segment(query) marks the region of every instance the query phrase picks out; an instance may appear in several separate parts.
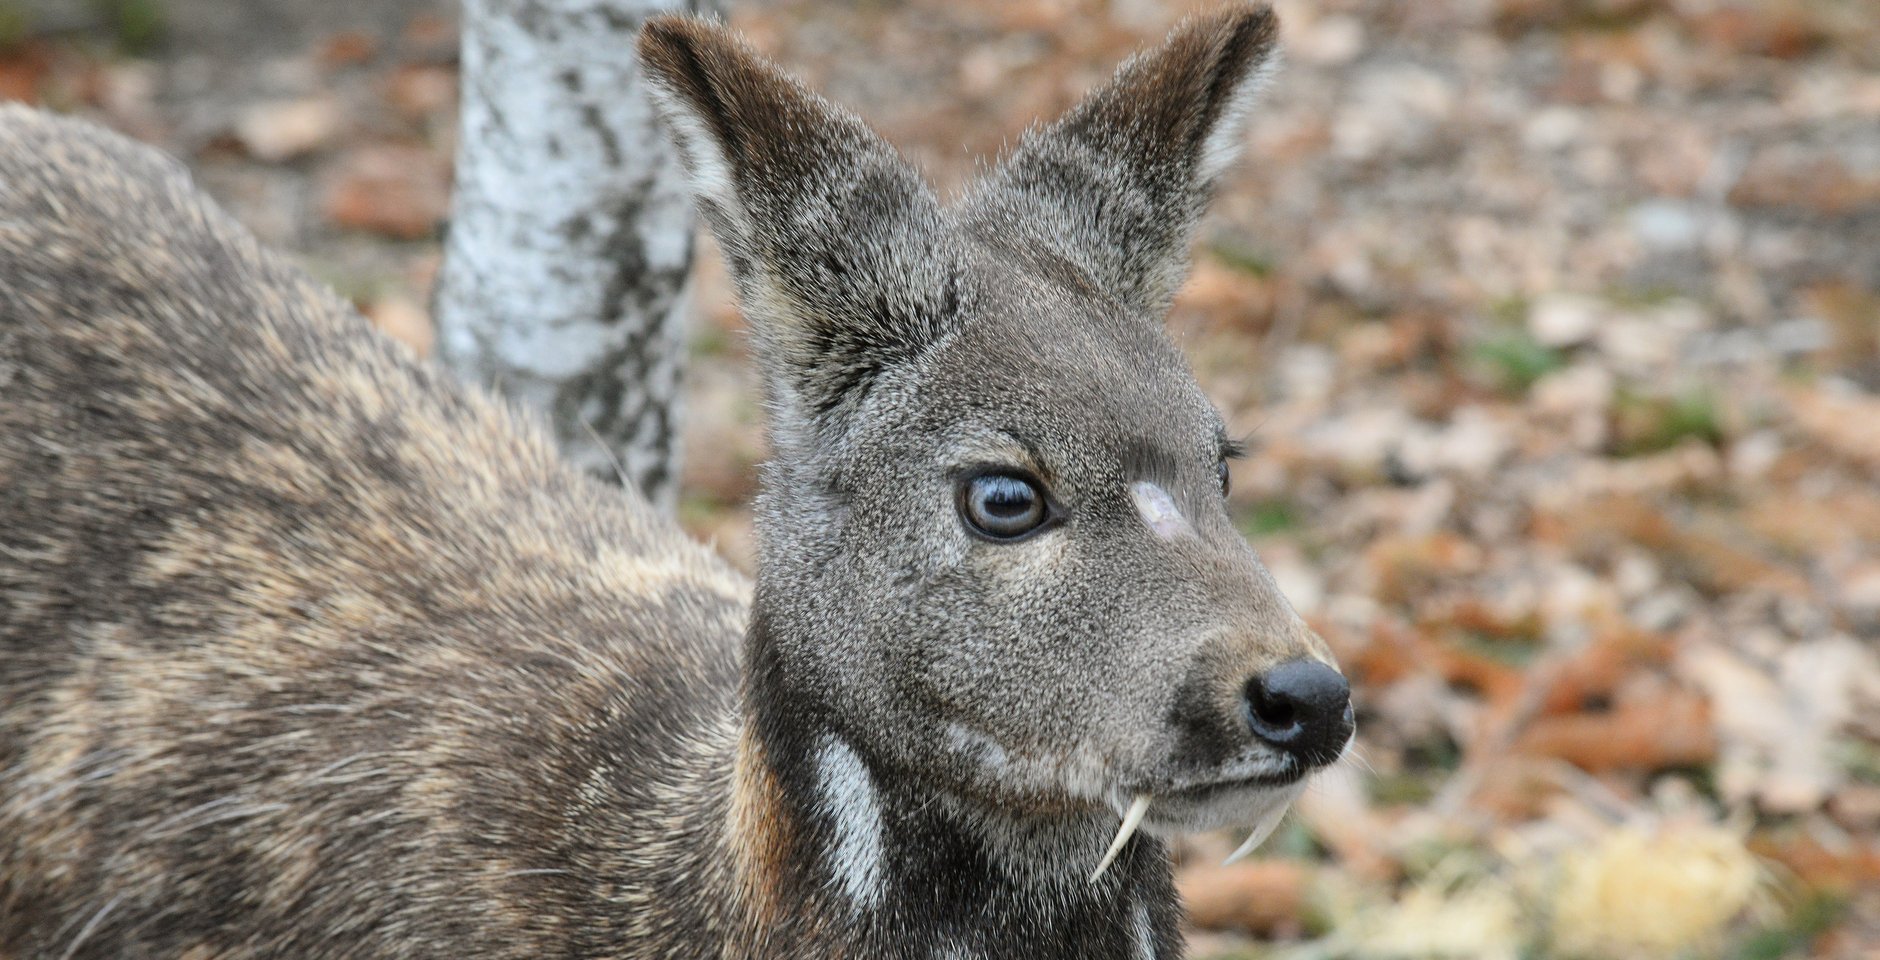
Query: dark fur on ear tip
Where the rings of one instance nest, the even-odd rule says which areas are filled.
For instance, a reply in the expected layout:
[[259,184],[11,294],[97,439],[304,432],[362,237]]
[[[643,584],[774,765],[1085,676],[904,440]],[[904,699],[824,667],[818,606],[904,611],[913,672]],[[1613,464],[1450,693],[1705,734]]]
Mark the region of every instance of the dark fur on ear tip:
[[1243,98],[1256,74],[1271,61],[1279,37],[1278,16],[1265,4],[1237,4],[1190,18],[1180,23],[1163,43],[1126,63],[1109,83],[1100,88],[1063,120],[1066,128],[1097,127],[1091,132],[1107,140],[1110,130],[1128,130],[1142,139],[1131,144],[1150,163],[1175,162],[1182,168],[1195,167],[1206,182],[1227,165],[1208,148],[1208,138],[1215,131],[1236,126],[1235,112],[1244,108]]
[[1213,124],[1223,106],[1232,101],[1235,90],[1251,71],[1259,69],[1269,61],[1276,47],[1279,35],[1279,19],[1270,6],[1263,4],[1245,4],[1226,8],[1215,17],[1204,17],[1196,24],[1200,31],[1218,44],[1216,64],[1206,101],[1210,113],[1197,128],[1204,129]]
[[732,59],[741,49],[750,60],[755,58],[723,23],[702,18],[675,14],[664,14],[648,18],[642,26],[637,41],[639,55],[648,68],[660,78],[675,84],[684,75],[697,75],[708,57],[719,60]]
[[973,191],[964,218],[976,235],[1028,256],[1047,250],[1065,267],[1133,311],[1152,317],[1164,311],[1185,274],[1188,244],[1214,187],[1240,154],[1264,77],[1275,60],[1279,18],[1264,4],[1236,3],[1182,21],[1161,44],[1129,60],[1108,80],[1058,120],[1026,135],[1016,150]]
[[737,73],[737,61],[753,59],[722,26],[694,18],[674,15],[664,15],[648,19],[640,31],[637,46],[643,66],[654,83],[691,104],[704,115],[716,136],[724,137],[729,131],[731,121],[725,104],[716,91],[726,82],[727,75]]
[[1194,34],[1223,38],[1221,49],[1224,60],[1237,60],[1243,62],[1254,59],[1272,48],[1278,42],[1279,18],[1269,3],[1229,3],[1216,10],[1195,15],[1174,29],[1175,37]]
[[[693,133],[706,134],[730,165],[724,173],[740,181],[755,175],[782,182],[815,175],[830,159],[871,136],[859,121],[828,103],[744,42],[733,30],[717,22],[671,15],[648,19],[637,41],[642,63],[655,90],[655,104],[676,128],[673,135],[699,178],[706,158]],[[700,129],[688,134],[685,121],[698,124]]]
[[670,15],[647,21],[637,43],[654,98],[688,172],[695,201],[720,242],[774,383],[811,415],[827,414],[879,371],[932,343],[957,312],[953,258],[937,201],[913,167],[859,119],[826,101],[756,52],[721,24]]

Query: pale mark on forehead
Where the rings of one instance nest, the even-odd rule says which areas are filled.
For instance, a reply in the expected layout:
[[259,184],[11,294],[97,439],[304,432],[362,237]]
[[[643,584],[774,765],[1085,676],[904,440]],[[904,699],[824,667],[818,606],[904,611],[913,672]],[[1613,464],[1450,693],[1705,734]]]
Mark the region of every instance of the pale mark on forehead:
[[1131,497],[1139,513],[1152,532],[1164,539],[1173,539],[1184,534],[1193,535],[1194,531],[1188,520],[1180,511],[1169,494],[1157,484],[1146,481],[1138,481],[1130,485]]

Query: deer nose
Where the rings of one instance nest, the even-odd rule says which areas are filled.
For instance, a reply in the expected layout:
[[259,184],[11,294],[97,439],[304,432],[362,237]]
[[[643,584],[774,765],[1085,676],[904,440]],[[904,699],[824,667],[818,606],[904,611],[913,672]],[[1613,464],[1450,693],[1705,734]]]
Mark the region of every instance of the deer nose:
[[1285,662],[1248,681],[1245,691],[1252,731],[1261,741],[1292,754],[1309,765],[1322,766],[1337,759],[1354,728],[1348,680],[1338,671],[1318,661],[1304,658]]

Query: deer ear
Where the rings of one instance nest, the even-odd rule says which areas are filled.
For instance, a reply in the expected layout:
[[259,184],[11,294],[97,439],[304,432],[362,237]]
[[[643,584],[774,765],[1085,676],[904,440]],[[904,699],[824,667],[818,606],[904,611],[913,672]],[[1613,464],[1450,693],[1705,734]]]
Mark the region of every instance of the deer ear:
[[1127,61],[1111,79],[1055,123],[1027,135],[1011,156],[976,189],[967,206],[966,221],[980,237],[1049,250],[1078,269],[1091,283],[1135,311],[1160,315],[1185,276],[1192,234],[1218,179],[1238,157],[1252,108],[1276,60],[1277,19],[1266,6],[1240,4],[1183,22],[1162,45]]
[[936,198],[914,168],[858,119],[823,100],[768,63],[721,26],[679,16],[650,19],[640,34],[639,49],[659,109],[687,167],[696,201],[725,253],[782,413],[818,418],[839,407],[885,367],[916,354],[955,319],[956,259]]

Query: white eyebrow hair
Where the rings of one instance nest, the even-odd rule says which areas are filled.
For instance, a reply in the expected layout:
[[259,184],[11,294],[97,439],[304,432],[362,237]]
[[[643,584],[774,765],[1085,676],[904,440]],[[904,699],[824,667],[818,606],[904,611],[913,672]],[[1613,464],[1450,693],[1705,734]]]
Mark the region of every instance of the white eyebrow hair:
[[1004,429],[974,430],[954,440],[945,451],[945,456],[957,464],[964,465],[979,463],[1009,463],[1037,473],[1043,473],[1045,466],[1034,447],[1018,435]]

